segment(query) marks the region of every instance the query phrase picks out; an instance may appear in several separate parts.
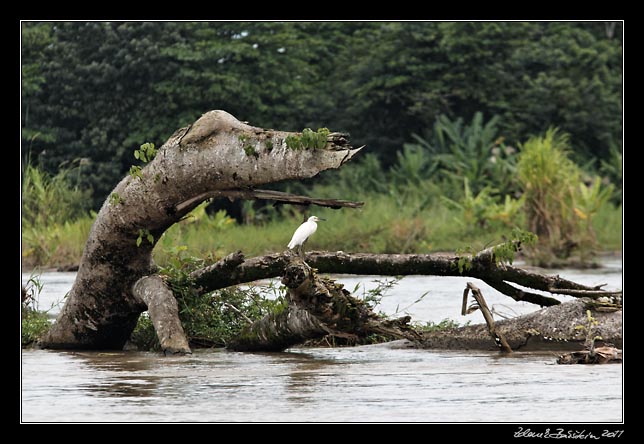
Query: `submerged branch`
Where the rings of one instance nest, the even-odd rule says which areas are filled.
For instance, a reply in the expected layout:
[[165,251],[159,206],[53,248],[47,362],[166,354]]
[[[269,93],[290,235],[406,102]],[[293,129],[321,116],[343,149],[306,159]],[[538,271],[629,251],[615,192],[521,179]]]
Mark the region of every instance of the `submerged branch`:
[[[467,299],[469,291],[471,291],[472,295],[481,311],[486,322],[489,333],[494,340],[497,346],[503,351],[507,353],[512,353],[512,349],[505,338],[503,334],[497,331],[493,317],[485,300],[479,288],[472,283],[468,282],[463,295],[463,307],[467,306]],[[466,314],[463,310],[462,315]]]

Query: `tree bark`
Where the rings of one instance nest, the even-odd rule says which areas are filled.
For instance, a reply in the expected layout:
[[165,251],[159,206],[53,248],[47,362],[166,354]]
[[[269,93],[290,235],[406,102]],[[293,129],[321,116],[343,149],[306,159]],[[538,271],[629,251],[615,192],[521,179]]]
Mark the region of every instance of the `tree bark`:
[[158,337],[161,348],[165,355],[182,354],[187,354],[191,353],[189,345],[179,318],[179,313],[177,301],[171,290],[159,276],[154,275],[141,278],[134,284],[133,291],[134,296],[140,299],[146,305],[149,316],[153,324]]
[[[120,182],[103,205],[93,225],[82,256],[76,279],[56,322],[40,342],[40,346],[52,348],[120,349],[129,337],[141,312],[146,309],[146,304],[133,294],[133,286],[141,278],[155,273],[150,254],[161,234],[205,199],[208,193],[227,190],[245,190],[282,180],[310,178],[327,169],[339,167],[354,156],[359,149],[352,149],[343,134],[331,133],[326,148],[293,150],[286,147],[285,138],[292,133],[261,129],[243,123],[224,111],[212,111],[205,114],[190,126],[176,131],[159,150],[155,158],[143,168],[139,177],[129,175]],[[143,240],[137,247],[137,239]]]
[[375,333],[387,335],[392,338],[417,339],[417,335],[408,325],[411,318],[407,317],[396,320],[385,320],[380,318],[362,301],[353,297],[342,285],[336,284],[333,280],[319,277],[301,258],[291,257],[284,270],[282,282],[288,289],[287,306],[268,315],[248,327],[226,347],[239,351],[280,351],[308,340],[331,335],[356,340]]
[[[514,318],[495,322],[495,329],[504,336],[509,346],[515,351],[536,350],[579,350],[586,340],[586,332],[575,327],[588,324],[586,310],[594,308],[588,299],[578,299]],[[409,346],[431,349],[471,349],[492,350],[498,347],[490,339],[487,324],[477,324],[462,327],[424,333],[423,338]],[[622,344],[622,309],[610,312],[594,311],[593,316],[597,319],[596,334],[603,338],[601,343],[609,343],[621,348]]]
[[[614,295],[621,292],[608,292],[596,287],[588,287],[559,277],[540,274],[497,262],[487,249],[471,258],[471,266],[458,269],[461,256],[444,254],[384,254],[329,252],[313,251],[305,255],[305,262],[322,273],[368,275],[387,275],[392,276],[409,275],[461,276],[478,278],[514,300],[528,302],[543,306],[557,305],[561,302],[557,299],[517,288],[507,282],[547,292],[566,294],[575,297],[597,297]],[[290,251],[246,259],[233,267],[221,270],[217,264],[196,271],[191,274],[196,286],[204,293],[230,286],[257,280],[281,276],[291,257]]]

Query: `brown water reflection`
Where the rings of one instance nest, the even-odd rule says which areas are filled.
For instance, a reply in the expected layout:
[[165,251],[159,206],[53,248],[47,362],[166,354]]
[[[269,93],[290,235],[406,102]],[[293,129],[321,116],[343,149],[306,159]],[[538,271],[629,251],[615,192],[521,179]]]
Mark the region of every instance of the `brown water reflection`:
[[101,353],[24,350],[22,358],[22,421],[55,422],[195,422],[350,421],[488,421],[491,406],[498,422],[517,421],[570,422],[581,421],[619,421],[622,417],[622,366],[556,366],[550,354],[517,353],[511,358],[500,358],[497,353],[439,352],[387,348],[383,346],[366,346],[344,349],[294,349],[283,354],[235,353],[222,350],[198,350],[192,356],[171,358],[152,353],[134,352]]
[[75,358],[79,358],[84,364],[100,373],[109,374],[109,378],[104,379],[100,378],[88,383],[79,384],[79,389],[98,393],[102,395],[121,397],[141,397],[154,396],[158,388],[158,383],[163,377],[147,373],[154,367],[147,353],[140,354],[136,353],[114,352],[66,352]]

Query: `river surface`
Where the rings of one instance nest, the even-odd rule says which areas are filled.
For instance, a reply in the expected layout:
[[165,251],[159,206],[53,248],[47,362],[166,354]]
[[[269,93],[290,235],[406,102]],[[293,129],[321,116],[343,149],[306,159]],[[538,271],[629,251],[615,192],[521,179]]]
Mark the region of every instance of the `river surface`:
[[[187,357],[165,357],[147,352],[66,352],[43,350],[23,350],[21,372],[21,417],[24,422],[496,422],[619,422],[623,420],[623,365],[583,366],[556,366],[554,353],[519,352],[505,358],[494,352],[440,351],[397,349],[382,344],[348,348],[294,348],[282,353],[237,353],[219,349],[197,350]],[[410,276],[403,279],[387,293],[378,309],[389,314],[409,313],[415,320],[437,322],[447,318],[459,322],[483,322],[478,312],[466,317],[460,317],[461,296],[468,278]],[[618,259],[607,259],[599,270],[555,270],[550,272],[589,285],[607,284],[608,289],[622,288],[622,262]],[[74,279],[76,273],[43,273],[39,279],[45,284],[39,300],[39,308],[55,316]],[[538,307],[502,296],[481,282],[474,280],[497,315],[513,316],[533,311]],[[373,281],[384,277],[337,277],[351,291],[360,283],[358,294],[377,285]],[[23,274],[23,284],[29,279],[29,274]],[[428,291],[421,301],[413,303]]]

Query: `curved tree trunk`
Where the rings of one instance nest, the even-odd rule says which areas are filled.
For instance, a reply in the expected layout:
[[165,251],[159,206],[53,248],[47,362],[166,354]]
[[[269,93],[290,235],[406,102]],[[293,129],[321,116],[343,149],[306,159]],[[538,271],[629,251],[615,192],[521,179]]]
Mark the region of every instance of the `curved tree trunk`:
[[177,130],[159,150],[155,158],[142,169],[140,177],[128,176],[117,185],[111,196],[103,205],[92,228],[83,253],[75,282],[55,323],[39,344],[45,348],[120,349],[129,337],[141,312],[147,309],[146,301],[134,295],[133,286],[141,278],[155,272],[150,255],[161,234],[214,192],[252,189],[257,186],[284,180],[309,178],[324,170],[339,167],[356,153],[341,134],[331,133],[326,148],[293,150],[286,146],[285,139],[290,133],[256,128],[243,123],[224,111],[212,111],[205,114],[191,126]]

